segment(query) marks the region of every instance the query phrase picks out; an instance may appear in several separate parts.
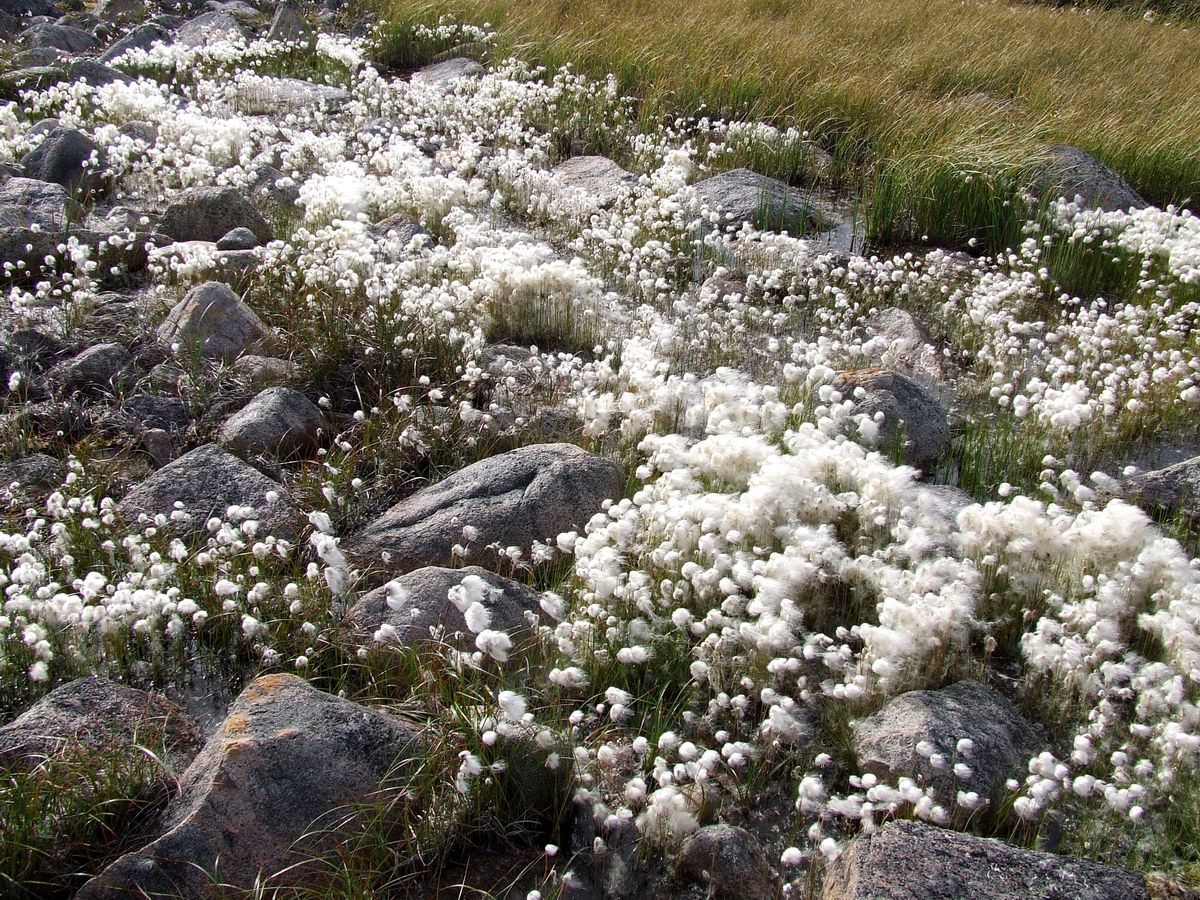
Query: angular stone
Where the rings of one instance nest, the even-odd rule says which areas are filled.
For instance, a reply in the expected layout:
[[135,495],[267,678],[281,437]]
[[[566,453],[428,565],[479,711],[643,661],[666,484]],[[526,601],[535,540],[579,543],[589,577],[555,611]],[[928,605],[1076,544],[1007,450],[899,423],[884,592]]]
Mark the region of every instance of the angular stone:
[[409,215],[402,213],[397,213],[387,217],[369,228],[372,233],[393,242],[401,247],[407,247],[414,238],[427,233],[418,221]]
[[162,816],[162,835],[146,846],[117,860],[85,885],[76,896],[81,900],[124,900],[133,896],[157,899],[212,897],[217,882],[249,890],[260,875],[273,875],[294,864],[289,874],[272,881],[272,885],[298,884],[312,873],[307,863],[335,846],[335,834],[313,824],[341,805],[369,800],[396,767],[417,756],[417,740],[399,721],[379,711],[321,692],[294,675],[277,674],[257,677],[230,707],[228,717],[180,778],[178,794]]
[[552,170],[559,183],[576,196],[582,199],[592,208],[607,209],[632,192],[637,187],[638,179],[615,162],[603,156],[577,156],[562,162]]
[[0,0],[0,14],[18,17],[56,16],[60,13],[57,7],[49,0]]
[[47,374],[48,379],[61,394],[78,393],[93,397],[116,393],[129,386],[136,376],[136,365],[129,351],[120,343],[104,343],[89,348],[71,359],[62,362],[53,367]]
[[207,444],[188,453],[156,472],[131,490],[117,506],[118,513],[130,524],[136,523],[140,514],[172,516],[177,501],[182,502],[184,511],[191,517],[189,522],[172,526],[176,530],[187,532],[201,530],[209,518],[215,516],[225,519],[229,506],[252,507],[256,510],[254,517],[260,524],[259,536],[273,535],[293,541],[303,528],[303,519],[283,486],[232,454],[214,444]]
[[231,230],[216,242],[216,249],[226,251],[251,250],[259,245],[258,239],[250,229],[240,226]]
[[0,228],[29,228],[33,226],[55,235],[66,226],[68,218],[68,200],[65,188],[61,185],[32,178],[17,177],[8,179],[0,188]]
[[912,821],[892,821],[873,834],[855,838],[832,866],[820,897],[826,900],[1050,900],[1151,900],[1142,874],[1077,858],[1018,849],[999,841],[944,830]]
[[0,728],[0,765],[7,765],[20,758],[51,756],[62,752],[75,744],[95,749],[112,748],[140,743],[151,748],[161,742],[186,750],[198,748],[200,741],[196,724],[176,705],[162,696],[131,688],[98,676],[75,680],[56,688],[11,722]]
[[21,41],[30,48],[45,47],[53,47],[67,53],[74,54],[85,53],[95,49],[98,45],[95,37],[88,32],[73,26],[46,23],[32,26],[22,33]]
[[1122,492],[1124,496],[1152,512],[1179,513],[1191,519],[1200,519],[1200,455],[1164,468],[1136,475],[1125,480],[1122,485]]
[[[343,548],[367,567],[395,575],[425,566],[454,565],[454,546],[467,543],[462,530],[469,525],[477,531],[471,543],[481,548],[497,541],[502,548],[517,546],[527,555],[534,541],[553,542],[559,533],[581,529],[606,499],[620,498],[626,479],[620,465],[569,444],[542,444],[522,448],[477,462],[403,500],[374,522],[343,542]],[[501,557],[486,558],[480,549],[471,561],[496,566]]]
[[870,338],[863,346],[864,352],[873,356],[883,367],[910,373],[929,385],[947,387],[946,383],[950,378],[950,364],[946,357],[938,350],[924,326],[908,311],[890,306],[870,316],[865,323]]
[[325,418],[320,409],[301,393],[286,387],[270,387],[260,393],[222,425],[218,442],[232,452],[245,458],[262,456],[283,458],[303,453],[316,447],[321,430],[328,428]]
[[475,60],[464,57],[456,57],[428,65],[413,73],[411,77],[411,83],[446,88],[460,80],[480,77],[484,71],[483,66]]
[[66,56],[62,51],[54,47],[36,47],[19,53],[12,57],[11,65],[14,70],[28,67],[53,66],[63,60]]
[[119,419],[138,429],[159,429],[168,432],[180,432],[188,427],[192,419],[188,404],[180,399],[145,394],[141,394],[130,398],[121,404],[116,414]]
[[1079,198],[1084,208],[1097,208],[1111,211],[1146,208],[1149,204],[1124,179],[1090,155],[1070,145],[1060,144],[1046,149],[1047,161],[1036,170],[1029,192],[1041,200],[1053,200],[1064,196],[1069,202]]
[[[527,612],[546,619],[540,605],[541,595],[533,589],[476,566],[459,569],[431,566],[407,573],[361,597],[346,616],[350,625],[371,635],[385,624],[395,629],[395,642],[403,646],[415,646],[434,639],[430,630],[439,632],[438,640],[466,649],[474,650],[474,633],[468,628],[463,612],[448,598],[451,590],[462,590],[464,595],[477,599],[491,615],[487,628],[506,632],[514,640],[531,630]],[[393,598],[396,608],[389,604],[389,597]]]
[[[902,776],[914,777],[924,785],[933,787],[942,805],[952,805],[959,790],[976,792],[982,799],[998,798],[1007,778],[1024,772],[1029,758],[1040,746],[1036,732],[1002,695],[980,682],[964,680],[937,691],[911,691],[894,698],[883,709],[853,725],[854,744],[860,770],[893,781]],[[923,741],[944,757],[944,768],[937,769],[916,748]],[[970,777],[958,778],[953,771],[956,762],[969,766]],[[970,752],[960,753],[957,748],[961,739],[969,739],[973,745]]]
[[114,83],[132,84],[132,79],[126,75],[101,63],[86,59],[75,59],[69,66],[66,73],[66,80],[73,82],[83,82],[96,87]]
[[675,863],[675,876],[685,881],[707,886],[709,897],[737,897],[743,900],[775,900],[778,892],[770,865],[757,839],[745,829],[726,824],[704,826],[692,834],[684,842]]
[[274,41],[300,41],[309,37],[313,30],[305,18],[303,8],[297,3],[286,0],[275,5],[275,12],[266,36],[267,40]]
[[174,40],[171,32],[155,23],[147,23],[139,26],[114,43],[100,56],[99,61],[105,64],[110,63],[132,49],[140,49],[147,50],[157,43],[170,44]]
[[169,346],[178,343],[197,348],[203,357],[231,362],[246,351],[261,346],[269,336],[268,330],[256,314],[238,298],[227,285],[213,281],[192,288],[170,312],[157,331],[160,341]]
[[44,489],[56,488],[61,485],[65,477],[66,469],[62,461],[41,453],[32,453],[25,456],[0,464],[0,486],[8,487],[15,482],[25,487]]
[[46,182],[62,185],[68,193],[91,193],[100,185],[103,170],[106,164],[104,153],[88,136],[73,128],[58,127],[49,132],[37,147],[23,157],[22,164],[30,177]]
[[313,108],[332,109],[348,101],[352,95],[343,89],[292,78],[280,78],[265,82],[257,82],[240,86],[236,92],[234,101],[239,111],[246,115],[262,115],[285,116],[289,113]]
[[255,171],[255,179],[249,191],[249,197],[256,207],[271,215],[286,216],[296,214],[300,191],[294,181],[276,168],[263,162]]
[[842,373],[832,384],[846,399],[854,399],[854,413],[873,417],[882,412],[883,420],[874,439],[868,442],[870,446],[887,452],[899,447],[903,437],[903,462],[920,470],[927,475],[931,473],[949,438],[948,413],[931,393],[908,376],[878,367]]
[[299,376],[299,367],[287,360],[248,354],[238,358],[232,366],[234,373],[252,387],[266,387],[293,381]]
[[222,41],[240,42],[245,40],[246,34],[242,26],[236,18],[228,12],[212,11],[200,15],[184,23],[175,31],[175,42],[187,47],[199,47]]
[[263,245],[274,237],[269,224],[240,191],[232,187],[200,187],[185,190],[178,194],[165,211],[158,227],[160,232],[178,241],[218,241],[236,227],[247,227]]
[[795,235],[824,230],[828,225],[821,216],[817,203],[803,192],[789,187],[783,181],[758,174],[749,169],[740,168],[700,181],[693,186],[697,198],[701,205],[720,214],[722,227],[738,226],[746,222],[762,230],[787,231]]

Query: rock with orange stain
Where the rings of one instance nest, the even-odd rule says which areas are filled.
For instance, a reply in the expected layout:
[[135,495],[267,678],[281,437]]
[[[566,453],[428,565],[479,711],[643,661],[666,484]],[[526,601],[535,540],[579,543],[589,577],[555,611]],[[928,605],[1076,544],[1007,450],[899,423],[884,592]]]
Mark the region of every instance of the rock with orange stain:
[[116,900],[120,898],[198,898],[212,896],[218,882],[249,889],[261,875],[270,885],[292,883],[306,876],[305,863],[331,848],[319,821],[341,805],[370,797],[394,768],[413,758],[419,747],[411,732],[388,714],[319,691],[297,676],[267,675],[253,681],[231,707],[228,717],[180,779],[180,791],[161,817],[159,838],[142,848],[120,858],[80,889],[79,900]]

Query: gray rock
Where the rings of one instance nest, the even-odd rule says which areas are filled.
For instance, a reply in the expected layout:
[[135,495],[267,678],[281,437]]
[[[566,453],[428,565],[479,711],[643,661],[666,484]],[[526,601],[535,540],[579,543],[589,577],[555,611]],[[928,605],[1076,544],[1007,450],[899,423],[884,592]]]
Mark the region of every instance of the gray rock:
[[179,241],[218,241],[236,227],[244,227],[250,230],[262,244],[274,238],[270,225],[241,192],[232,187],[201,187],[188,189],[179,193],[165,211],[158,227],[160,232]]
[[175,42],[187,47],[199,47],[222,41],[243,41],[246,37],[245,31],[237,18],[225,11],[211,11],[203,14],[184,23],[175,32]]
[[124,686],[100,676],[75,680],[56,688],[11,722],[0,728],[0,765],[7,765],[23,757],[43,757],[60,753],[73,745],[102,749],[140,744],[153,748],[159,741],[186,751],[199,746],[199,735],[194,722],[165,697]]
[[881,412],[884,418],[873,446],[885,451],[898,448],[903,437],[903,463],[920,469],[926,475],[931,473],[949,438],[948,416],[944,407],[923,387],[908,376],[883,369],[873,368],[842,373],[832,384],[846,398],[855,400],[854,412],[874,417]]
[[140,49],[147,50],[157,43],[170,44],[174,40],[171,32],[155,23],[147,23],[137,27],[115,42],[100,56],[99,61],[106,64],[115,60],[128,51],[134,49]]
[[28,229],[34,226],[46,232],[56,235],[68,224],[68,199],[66,190],[62,185],[31,178],[16,177],[8,179],[0,188],[0,228]]
[[13,56],[11,62],[12,68],[17,69],[29,67],[52,66],[63,60],[66,56],[62,51],[54,47],[38,47],[23,51]]
[[348,101],[352,95],[343,89],[292,78],[279,78],[267,83],[246,84],[239,87],[234,96],[234,101],[238,109],[245,115],[268,115],[282,117],[289,113],[312,108],[332,109]]
[[[381,566],[390,576],[425,566],[454,565],[453,546],[464,543],[463,528],[470,525],[478,531],[474,544],[481,548],[498,541],[501,547],[518,546],[527,554],[535,540],[552,542],[560,532],[581,529],[606,499],[621,497],[626,477],[618,464],[568,444],[541,444],[515,450],[477,462],[422,490],[392,507],[386,514],[343,542],[343,548],[372,570]],[[470,561],[495,566],[500,558],[475,558]]]
[[[1028,759],[1039,747],[1038,735],[1003,696],[979,681],[961,681],[937,691],[912,691],[899,695],[878,712],[854,724],[854,744],[860,770],[892,781],[901,776],[911,776],[934,788],[941,804],[951,806],[959,790],[977,792],[982,799],[998,797],[1006,779],[1025,770]],[[944,757],[944,765],[940,770],[915,749],[922,740]],[[957,778],[952,769],[960,761],[971,769],[969,777]],[[974,745],[969,753],[958,753],[957,746],[960,739],[969,739]]]
[[145,4],[136,0],[102,0],[95,6],[96,14],[103,19],[110,21],[121,21],[138,15],[145,10]]
[[8,346],[32,368],[38,371],[43,370],[67,355],[68,350],[65,344],[55,336],[32,328],[26,328],[14,332],[8,339]]
[[739,298],[743,301],[751,300],[750,290],[745,282],[722,276],[712,276],[705,280],[697,290],[697,300],[703,305],[715,303],[722,305]]
[[869,316],[865,324],[870,338],[864,345],[864,352],[872,356],[883,367],[912,374],[928,386],[940,385],[944,389],[951,376],[951,368],[948,360],[934,344],[925,327],[908,311],[893,306]]
[[301,41],[306,39],[313,33],[313,29],[305,19],[303,9],[300,4],[288,1],[276,4],[275,12],[267,32],[266,39],[272,41]]
[[722,226],[740,227],[743,222],[764,230],[787,231],[795,235],[825,230],[827,224],[822,217],[816,201],[801,191],[788,187],[784,182],[761,175],[745,168],[740,168],[700,181],[693,186],[701,206],[720,213]]
[[560,184],[578,197],[585,199],[589,206],[602,209],[609,208],[628,195],[637,187],[637,178],[613,161],[603,156],[579,156],[566,160],[551,170]]
[[151,428],[143,432],[141,440],[142,447],[150,456],[157,467],[165,466],[176,458],[176,452],[174,442],[167,431],[156,428]]
[[15,482],[24,487],[47,489],[57,488],[62,484],[67,470],[62,461],[41,453],[32,453],[25,456],[0,464],[0,486],[8,487]]
[[264,387],[291,382],[299,378],[299,367],[287,360],[249,354],[240,357],[234,362],[232,368],[235,375],[253,387]]
[[68,67],[66,73],[66,80],[73,82],[83,82],[96,87],[118,82],[125,84],[132,84],[132,79],[120,72],[94,60],[82,59],[75,59]]
[[515,639],[531,630],[526,611],[544,618],[540,605],[540,595],[532,589],[476,566],[455,569],[432,566],[414,570],[395,579],[404,598],[398,610],[388,604],[389,585],[381,586],[361,597],[347,615],[350,625],[371,635],[385,623],[396,629],[398,643],[403,646],[414,646],[432,639],[430,629],[438,629],[442,635],[439,640],[467,649],[474,650],[474,634],[468,629],[463,613],[447,598],[450,590],[457,587],[467,578],[481,579],[484,585],[468,582],[469,586],[482,588],[479,601],[491,614],[489,628],[504,631]]
[[94,36],[88,32],[74,26],[47,23],[30,26],[21,36],[22,42],[29,48],[46,47],[53,47],[67,53],[74,54],[85,53],[97,48],[98,44]]
[[1072,201],[1079,197],[1083,207],[1108,210],[1141,209],[1149,205],[1124,179],[1090,155],[1074,147],[1065,144],[1052,146],[1046,149],[1047,161],[1036,169],[1029,191],[1039,200],[1052,200],[1062,197]]
[[1122,486],[1123,496],[1153,512],[1178,513],[1190,519],[1200,519],[1200,455],[1164,468],[1136,475],[1125,480]]
[[0,264],[4,269],[4,278],[16,280],[34,280],[38,278],[44,266],[46,257],[57,257],[57,241],[54,236],[45,232],[36,232],[26,228],[12,228],[0,226]]
[[58,8],[49,0],[0,0],[0,14],[17,17],[55,16],[59,14]]
[[412,74],[411,83],[446,88],[461,80],[477,78],[483,74],[484,70],[482,65],[473,59],[462,57],[457,57],[431,64],[420,69]]
[[240,226],[231,230],[215,243],[217,249],[226,251],[249,250],[259,246],[259,240],[250,229]]
[[418,741],[399,721],[379,711],[321,692],[294,675],[277,674],[257,677],[231,706],[227,718],[179,780],[179,792],[162,817],[163,834],[150,844],[117,860],[85,885],[76,896],[81,900],[114,900],[137,896],[151,899],[212,897],[216,879],[238,889],[251,889],[260,874],[272,875],[293,864],[300,864],[272,884],[297,884],[313,873],[307,863],[334,846],[334,834],[312,825],[337,807],[369,798],[397,765],[416,758]]
[[1143,875],[1138,873],[1077,858],[1018,849],[999,841],[944,830],[912,821],[893,821],[875,833],[855,839],[832,866],[820,897],[826,900],[1042,900],[1150,900]]
[[303,529],[303,519],[283,486],[240,459],[214,444],[207,444],[188,453],[158,471],[132,489],[117,506],[118,513],[129,523],[136,523],[140,514],[171,516],[177,501],[182,502],[184,511],[190,515],[190,522],[174,526],[177,530],[185,532],[203,529],[207,520],[214,516],[225,517],[230,506],[250,506],[257,511],[254,518],[260,522],[259,536],[272,535],[293,541]]
[[138,430],[149,429],[156,429],[168,432],[182,432],[191,424],[192,418],[188,404],[180,399],[146,394],[141,394],[130,398],[122,403],[115,413],[119,420]]
[[709,897],[737,897],[746,900],[774,900],[778,893],[771,867],[757,839],[745,829],[727,824],[717,824],[700,828],[685,840],[676,859],[674,875],[681,880],[707,886]]
[[414,238],[427,233],[418,221],[409,215],[402,213],[396,213],[371,226],[370,231],[377,236],[393,241],[401,247],[407,247]]
[[15,94],[25,91],[41,91],[46,89],[62,80],[64,73],[62,69],[56,66],[30,66],[0,74],[0,84],[9,92]]
[[37,147],[24,156],[21,162],[29,176],[42,181],[61,185],[70,193],[90,194],[100,186],[106,164],[105,154],[88,136],[73,128],[58,127],[49,132]]
[[259,255],[253,250],[218,250],[216,242],[208,241],[177,241],[151,249],[147,255],[147,265],[165,272],[186,268],[191,279],[202,277],[214,281],[219,281],[239,290],[247,286],[259,263]]
[[203,357],[231,362],[244,352],[259,347],[267,341],[269,331],[256,314],[238,298],[228,286],[219,282],[210,281],[191,289],[171,311],[157,331],[159,339],[168,346],[177,343],[197,348]]
[[304,395],[287,387],[270,387],[258,394],[242,409],[227,420],[221,428],[218,442],[232,452],[245,458],[262,456],[283,458],[305,453],[317,445],[320,433],[327,425],[321,410]]
[[123,345],[116,343],[104,343],[89,348],[70,359],[57,364],[47,374],[48,379],[61,394],[78,393],[95,397],[118,392],[128,387],[136,376],[136,365],[130,353]]

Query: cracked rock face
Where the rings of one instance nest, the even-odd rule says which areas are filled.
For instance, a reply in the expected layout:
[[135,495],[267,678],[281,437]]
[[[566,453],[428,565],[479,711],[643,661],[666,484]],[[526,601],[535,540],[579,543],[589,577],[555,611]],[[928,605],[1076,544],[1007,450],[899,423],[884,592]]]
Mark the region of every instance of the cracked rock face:
[[409,730],[385,713],[321,692],[296,676],[279,674],[257,677],[231,706],[227,718],[179,780],[179,792],[162,817],[159,838],[113,863],[78,891],[79,900],[125,900],[132,897],[191,898],[211,897],[217,882],[250,889],[261,875],[269,876],[296,865],[273,883],[295,883],[303,878],[307,867],[300,864],[330,849],[331,839],[320,827],[322,818],[343,804],[370,799],[398,763],[415,757],[418,744]]
[[494,566],[500,558],[484,548],[497,541],[502,549],[515,545],[527,554],[535,541],[551,542],[562,532],[581,529],[606,499],[618,499],[624,488],[625,476],[619,465],[571,444],[541,444],[518,449],[474,463],[398,503],[377,520],[343,542],[343,549],[364,567],[394,575],[425,566],[454,565],[456,544],[467,547],[470,561]]

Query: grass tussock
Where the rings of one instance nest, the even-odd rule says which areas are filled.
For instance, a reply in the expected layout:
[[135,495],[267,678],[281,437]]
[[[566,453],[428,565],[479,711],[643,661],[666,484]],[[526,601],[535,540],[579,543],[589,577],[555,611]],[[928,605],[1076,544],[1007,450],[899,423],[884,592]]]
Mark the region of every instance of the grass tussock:
[[1153,204],[1180,203],[1196,195],[1200,180],[1200,78],[1194,65],[1200,38],[1184,27],[1091,8],[1053,8],[992,2],[845,0],[818,3],[765,0],[734,4],[672,0],[655,4],[610,0],[584,5],[548,0],[523,3],[387,0],[385,45],[418,46],[392,39],[444,14],[498,28],[497,57],[512,53],[553,69],[565,63],[599,79],[612,72],[621,91],[639,97],[642,127],[650,128],[684,114],[758,119],[805,129],[834,155],[836,175],[856,181],[871,205],[870,233],[884,240],[928,239],[958,244],[974,236],[994,246],[1007,246],[1021,217],[1011,203],[1022,174],[1038,163],[1039,147],[1056,142],[1073,143],[1124,174]]

